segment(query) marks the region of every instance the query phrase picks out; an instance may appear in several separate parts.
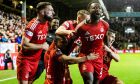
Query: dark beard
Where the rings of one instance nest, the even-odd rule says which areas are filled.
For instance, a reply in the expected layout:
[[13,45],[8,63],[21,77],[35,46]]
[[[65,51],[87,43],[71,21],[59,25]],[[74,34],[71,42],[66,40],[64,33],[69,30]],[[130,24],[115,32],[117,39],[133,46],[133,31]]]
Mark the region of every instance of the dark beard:
[[51,21],[52,19],[50,16],[46,15],[44,15],[44,19],[47,21]]
[[92,14],[91,12],[91,21],[95,22],[95,21],[99,20],[100,16],[101,15],[97,15],[93,12]]

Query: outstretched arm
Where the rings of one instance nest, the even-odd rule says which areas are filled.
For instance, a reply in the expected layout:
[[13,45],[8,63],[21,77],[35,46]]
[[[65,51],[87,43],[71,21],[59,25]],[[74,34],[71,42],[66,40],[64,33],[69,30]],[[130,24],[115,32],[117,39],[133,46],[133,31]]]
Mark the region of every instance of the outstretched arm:
[[60,26],[56,31],[55,33],[59,35],[69,35],[75,31],[72,30],[65,30],[67,29],[63,26]]
[[59,56],[59,61],[69,63],[78,63],[83,62],[89,60],[93,60],[98,58],[98,54],[96,54],[92,53],[92,54],[87,55],[89,56],[79,57],[72,57],[64,55],[63,54],[60,58]]
[[120,60],[120,56],[116,53],[110,49],[110,48],[105,45],[104,46],[106,51],[109,52],[110,52],[111,55],[113,59],[117,62],[121,61]]

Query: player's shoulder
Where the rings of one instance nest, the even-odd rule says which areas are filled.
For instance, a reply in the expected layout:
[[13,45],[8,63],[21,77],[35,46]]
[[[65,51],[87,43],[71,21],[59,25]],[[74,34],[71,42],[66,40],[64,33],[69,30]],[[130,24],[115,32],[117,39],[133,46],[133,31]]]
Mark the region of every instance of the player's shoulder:
[[102,19],[99,20],[104,24],[102,25],[106,26],[108,29],[109,25],[108,22]]
[[68,21],[64,21],[63,25],[66,25],[68,27],[71,25],[75,24],[77,22],[74,20],[66,20]]
[[26,29],[34,30],[38,24],[40,22],[36,19],[38,18],[33,18],[27,25]]

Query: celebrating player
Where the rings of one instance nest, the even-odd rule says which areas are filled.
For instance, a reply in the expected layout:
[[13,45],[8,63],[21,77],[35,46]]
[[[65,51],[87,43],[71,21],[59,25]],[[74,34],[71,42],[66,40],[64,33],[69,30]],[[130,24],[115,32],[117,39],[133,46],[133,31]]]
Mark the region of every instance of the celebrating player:
[[24,33],[22,42],[21,47],[22,47],[17,57],[17,78],[19,82],[19,84],[32,84],[35,77],[35,73],[37,69],[38,64],[41,54],[41,53],[43,49],[46,50],[48,49],[48,44],[44,41],[46,41],[46,38],[48,30],[48,21],[49,21],[53,18],[54,12],[53,8],[51,4],[52,3],[46,2],[41,2],[39,3],[38,3],[36,8],[37,10],[37,17],[32,19],[28,24],[26,28]]
[[[50,22],[50,27],[49,27],[49,30],[47,35],[47,40],[46,40],[48,44],[50,45],[54,39],[55,37],[55,32],[56,30],[59,27],[59,21],[60,20],[59,17],[55,16],[53,17],[53,19],[51,20],[51,22]],[[39,61],[38,68],[37,68],[36,76],[34,80],[35,80],[40,77],[40,75],[42,74],[45,68],[45,67],[47,67],[47,64],[44,65],[44,54],[45,54],[45,50],[43,50],[41,55],[40,61]],[[47,63],[47,62],[46,63]],[[46,66],[45,66],[46,65]]]
[[[105,36],[107,31],[108,31],[109,25],[107,22],[101,19],[100,18],[101,14],[102,10],[101,12],[101,7],[99,3],[97,3],[91,2],[88,6],[88,10],[90,13],[90,21],[86,22],[88,24],[84,24],[85,22],[84,21],[79,24],[79,25],[76,26],[81,28],[76,28],[76,33],[77,31],[76,35],[81,38],[82,45],[80,49],[80,53],[84,54],[85,56],[91,53],[97,53],[99,54],[99,58],[94,60],[84,62],[79,64],[79,68],[84,81],[84,84],[99,84],[99,80],[102,76],[103,59],[103,53],[102,51],[104,43],[103,44],[104,36]],[[81,56],[83,55],[78,54]],[[82,25],[81,23],[82,23],[83,23]]]
[[119,62],[120,58],[118,54],[117,54],[115,49],[112,45],[115,40],[115,32],[110,30],[109,30],[105,39],[106,43],[105,41],[106,45],[104,47],[104,52],[103,50],[104,54],[103,59],[104,57],[103,62],[103,74],[101,80],[102,80],[100,84],[123,84],[123,82],[116,77],[115,77],[111,75],[109,75],[109,71],[111,60],[113,59],[117,62]]
[[[75,31],[75,29],[76,25],[83,21],[83,20],[91,18],[89,16],[89,12],[86,10],[79,10],[77,13],[77,20],[70,20],[66,21],[56,30],[56,34],[61,35],[66,35],[67,36],[69,41],[69,46],[68,44],[67,49],[64,53],[68,55],[70,54],[70,53],[76,45],[77,44],[73,44],[74,40],[69,37],[70,36],[72,36],[74,31]],[[70,76],[69,70],[67,64],[66,67],[67,65],[66,69],[65,73],[66,71],[65,77],[66,75],[66,79],[64,80],[66,80],[66,84],[72,84],[72,80]]]
[[49,60],[47,59],[48,63],[48,66],[46,70],[47,70],[47,77],[45,81],[45,84],[66,84],[64,80],[63,80],[65,76],[64,77],[65,71],[65,64],[68,63],[75,63],[84,62],[84,61],[96,59],[98,56],[98,54],[90,54],[89,56],[79,57],[74,58],[69,56],[67,56],[64,54],[63,53],[67,47],[66,47],[68,42],[67,41],[66,37],[62,35],[62,36],[59,35],[58,37],[57,35],[54,41],[50,46],[48,50],[45,54],[45,59],[47,58],[49,57]]

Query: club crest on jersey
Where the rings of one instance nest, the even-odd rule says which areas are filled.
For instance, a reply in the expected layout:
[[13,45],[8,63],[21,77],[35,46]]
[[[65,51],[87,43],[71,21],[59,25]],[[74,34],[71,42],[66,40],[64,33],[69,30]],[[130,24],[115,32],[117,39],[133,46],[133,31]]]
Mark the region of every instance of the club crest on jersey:
[[41,29],[38,33],[38,34],[42,34],[42,33]]
[[100,32],[104,32],[104,28],[102,27],[101,26]]

